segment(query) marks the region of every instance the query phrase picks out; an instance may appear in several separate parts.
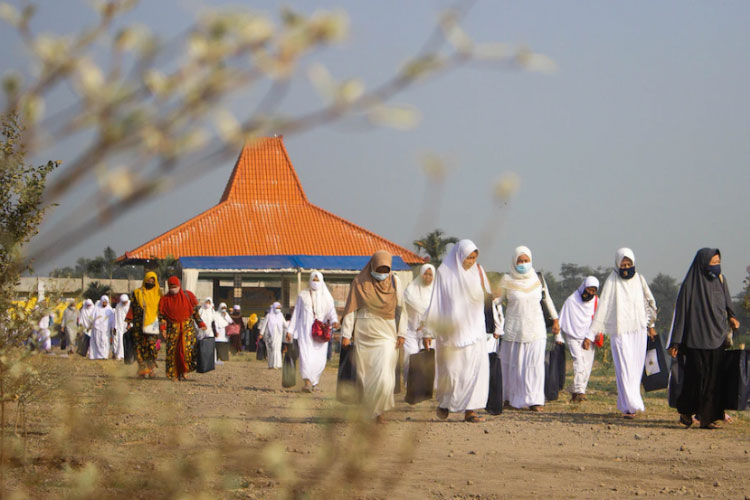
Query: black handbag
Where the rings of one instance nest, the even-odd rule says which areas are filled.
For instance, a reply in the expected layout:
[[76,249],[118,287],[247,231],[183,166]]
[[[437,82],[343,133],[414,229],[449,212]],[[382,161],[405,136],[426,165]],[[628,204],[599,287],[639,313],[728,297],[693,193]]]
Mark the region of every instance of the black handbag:
[[398,353],[395,371],[395,375],[394,394],[400,394],[402,391],[402,378],[404,363],[404,357],[405,355],[403,347],[398,349]]
[[547,288],[546,283],[541,272],[537,272],[537,275],[542,287],[542,298],[540,302],[541,307],[546,327],[549,328],[555,323],[548,308],[546,302],[546,296],[548,292]]
[[81,333],[78,343],[77,353],[85,358],[87,356],[90,344],[90,336],[83,333]]
[[287,388],[294,387],[296,384],[296,372],[295,361],[292,354],[288,348],[284,354],[283,358],[282,373],[282,387]]
[[419,352],[409,356],[409,370],[407,376],[407,383],[405,399],[406,402],[413,405],[426,400],[432,399],[435,380],[435,350],[431,349],[424,349]]
[[725,408],[731,410],[746,410],[750,399],[750,351],[746,350],[726,350],[724,358],[723,380],[725,400],[724,401]]
[[337,379],[336,397],[339,402],[346,403],[360,403],[362,396],[362,387],[358,380],[354,360],[354,347],[351,345],[341,347]]
[[123,335],[124,362],[126,364],[132,364],[135,360],[135,345],[133,329],[129,328]]
[[221,361],[229,361],[229,342],[215,342],[215,347],[217,358]]
[[484,274],[483,270],[479,264],[477,264],[478,272],[479,272],[482,289],[484,296],[484,308],[485,330],[486,333],[491,334],[495,334],[495,321],[493,311],[493,298],[491,293],[486,292],[486,289],[484,279]]
[[671,360],[670,372],[668,386],[668,403],[671,408],[677,408],[677,402],[681,394],[684,377],[685,358],[684,354],[678,353],[677,357]]
[[[669,373],[666,362],[664,350],[660,339],[657,335],[655,339],[647,338],[646,363],[642,377],[642,384],[646,392],[650,392],[665,389],[669,386]],[[653,372],[647,376],[647,371]]]
[[496,352],[489,353],[489,389],[488,398],[486,406],[486,411],[493,415],[500,415],[503,411],[504,400],[503,395],[502,372],[501,361]]
[[266,358],[267,347],[263,338],[258,338],[256,342],[256,360],[261,361],[265,360]]
[[558,399],[560,390],[564,387],[565,377],[565,346],[562,344],[554,344],[553,348],[545,353],[545,381],[544,385],[545,399],[548,401],[554,401]]
[[199,373],[206,373],[215,369],[215,360],[214,356],[215,346],[215,337],[205,337],[198,342],[198,347],[196,371]]

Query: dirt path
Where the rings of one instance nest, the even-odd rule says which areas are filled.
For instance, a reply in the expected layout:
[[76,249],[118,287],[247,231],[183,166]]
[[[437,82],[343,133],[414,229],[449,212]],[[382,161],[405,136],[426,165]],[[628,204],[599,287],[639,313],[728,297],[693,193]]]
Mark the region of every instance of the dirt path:
[[[481,424],[465,424],[457,414],[443,422],[434,417],[435,401],[409,406],[400,398],[385,427],[349,421],[353,409],[335,402],[335,369],[330,365],[323,377],[321,393],[307,394],[281,388],[279,371],[270,370],[250,356],[239,355],[210,374],[194,374],[191,382],[174,383],[162,378],[151,381],[135,380],[133,366],[125,367],[113,361],[92,362],[79,358],[48,357],[42,363],[49,369],[70,373],[78,383],[70,403],[77,413],[65,421],[61,409],[47,402],[30,407],[27,465],[12,468],[10,485],[25,484],[31,498],[59,498],[81,485],[72,479],[91,460],[100,470],[92,499],[104,492],[111,498],[163,498],[182,490],[211,493],[206,498],[276,498],[294,490],[299,498],[436,498],[605,498],[685,496],[691,498],[750,498],[750,420],[747,414],[735,414],[735,423],[717,431],[679,428],[674,410],[668,409],[663,392],[647,395],[647,414],[634,421],[625,421],[615,412],[612,376],[594,373],[588,402],[572,406],[565,392],[557,402],[549,403],[542,414],[510,410]],[[59,437],[64,426],[85,431]],[[52,394],[53,401],[64,401],[62,393]]]

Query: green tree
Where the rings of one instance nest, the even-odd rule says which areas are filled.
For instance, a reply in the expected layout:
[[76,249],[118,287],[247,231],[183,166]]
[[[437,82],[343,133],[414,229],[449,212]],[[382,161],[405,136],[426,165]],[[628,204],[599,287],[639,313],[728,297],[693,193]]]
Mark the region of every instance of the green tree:
[[96,281],[92,281],[94,282],[90,282],[83,294],[84,299],[89,299],[95,302],[105,295],[109,296],[112,290],[110,286]]
[[159,282],[162,286],[170,276],[178,276],[181,280],[182,272],[182,267],[180,261],[176,259],[172,255],[168,255],[165,259],[159,259],[158,261],[157,268],[153,270],[156,272],[159,279]]
[[116,252],[109,246],[104,249],[102,255],[91,259],[82,257],[77,260],[75,267],[68,266],[61,268],[57,268],[50,272],[50,276],[61,278],[66,277],[79,278],[85,275],[92,278],[107,279],[140,279],[143,274],[143,270],[142,266],[128,265],[122,266],[118,264]]
[[454,237],[444,237],[444,233],[441,229],[436,229],[421,238],[413,242],[413,244],[419,253],[426,254],[429,258],[431,263],[437,267],[442,262],[442,258],[448,245],[457,243],[459,240]]
[[663,339],[667,338],[670,329],[677,296],[679,289],[679,285],[676,279],[663,273],[659,273],[651,282],[649,285],[656,301],[658,309],[658,315],[656,323],[656,329]]

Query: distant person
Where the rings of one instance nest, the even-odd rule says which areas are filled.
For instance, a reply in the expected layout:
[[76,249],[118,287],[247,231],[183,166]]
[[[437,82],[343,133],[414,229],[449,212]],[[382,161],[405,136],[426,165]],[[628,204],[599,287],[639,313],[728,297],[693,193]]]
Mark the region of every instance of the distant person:
[[504,274],[498,286],[498,299],[507,301],[504,317],[504,332],[500,350],[504,398],[512,408],[526,408],[538,412],[542,411],[545,400],[544,386],[545,380],[545,354],[547,338],[547,330],[545,314],[540,304],[543,300],[549,316],[553,321],[552,330],[556,342],[562,343],[557,312],[544,280],[534,269],[531,250],[523,245],[515,249],[511,263],[510,273]]
[[52,323],[51,318],[49,314],[44,314],[38,323],[37,335],[38,349],[47,353],[51,352],[51,334],[50,327]]
[[247,322],[247,326],[246,333],[247,339],[245,349],[250,352],[256,352],[257,344],[257,340],[259,333],[258,329],[259,323],[259,319],[257,314],[253,313],[249,317]]
[[72,354],[76,340],[78,328],[77,320],[78,318],[78,311],[76,308],[75,300],[69,298],[67,306],[63,312],[61,326],[62,341],[67,349],[68,354]]
[[726,280],[721,271],[721,255],[718,249],[704,248],[698,251],[685,277],[677,297],[669,350],[673,358],[684,356],[684,375],[681,392],[677,400],[677,409],[680,415],[680,423],[686,427],[691,427],[694,415],[700,421],[700,428],[713,429],[720,427],[716,422],[724,420],[725,406],[721,389],[721,369],[725,345],[730,327],[735,330],[740,326],[733,308],[732,299]]
[[298,341],[299,349],[299,366],[304,385],[301,390],[308,393],[318,390],[319,381],[327,363],[328,341],[323,342],[313,338],[313,330],[316,321],[328,327],[330,332],[334,327],[338,328],[338,318],[336,313],[334,301],[324,281],[323,275],[319,271],[315,271],[310,274],[309,288],[299,292],[293,316],[287,328],[287,342],[291,344],[294,338]]
[[279,302],[274,302],[270,307],[267,313],[263,327],[260,333],[260,338],[266,343],[267,351],[268,365],[269,369],[278,369],[282,368],[282,346],[287,328],[287,323],[282,312],[281,305]]
[[627,419],[634,419],[637,411],[646,411],[640,390],[641,380],[645,364],[647,337],[656,338],[656,332],[654,328],[657,312],[655,300],[645,279],[641,274],[636,272],[634,253],[628,248],[617,249],[615,261],[615,270],[609,275],[602,288],[598,308],[591,327],[593,332],[609,335],[615,370],[618,394],[617,407]]
[[595,335],[591,330],[591,326],[598,302],[597,297],[599,282],[595,276],[589,276],[582,283],[565,301],[560,312],[560,326],[565,338],[573,363],[573,370],[574,374],[571,401],[580,402],[586,399],[585,395],[595,356],[594,343]]
[[227,336],[227,327],[234,322],[227,309],[227,304],[222,302],[219,306],[219,309],[214,317],[214,323],[216,331],[215,344],[216,353],[218,358],[217,364],[222,365],[224,361],[228,361],[229,357],[229,340]]
[[128,294],[122,294],[117,305],[114,307],[114,315],[115,333],[113,337],[113,352],[115,360],[124,360],[124,346],[123,337],[128,328],[127,316],[130,309],[130,300]]
[[[78,336],[76,341],[77,345],[88,340],[90,350],[90,344],[91,332],[93,325],[95,309],[95,305],[91,299],[86,299],[83,304],[79,312],[78,319],[78,324],[81,328],[83,334]],[[88,349],[86,355],[88,358]]]
[[471,240],[463,239],[454,245],[438,269],[431,301],[424,315],[425,328],[424,341],[425,347],[430,347],[433,336],[436,344],[437,398],[437,417],[445,420],[451,412],[463,412],[465,422],[476,423],[485,421],[476,411],[486,407],[489,391],[489,359],[487,353],[487,335],[484,310],[486,294],[490,294],[489,281],[484,271],[477,262],[479,250]]
[[430,264],[425,264],[420,267],[418,276],[413,279],[406,287],[404,291],[404,306],[405,304],[408,319],[405,340],[403,348],[404,354],[403,380],[408,380],[409,360],[410,356],[419,352],[422,339],[421,323],[425,312],[430,303],[435,279],[435,267]]
[[91,340],[89,352],[89,359],[109,359],[110,355],[110,339],[115,326],[114,319],[114,311],[110,305],[108,297],[105,295],[95,304],[93,316],[93,323],[91,331]]
[[199,311],[200,317],[206,327],[198,332],[199,338],[207,338],[214,337],[214,323],[217,312],[215,311],[213,301],[211,297],[206,297],[203,302]]
[[162,294],[162,290],[158,283],[158,278],[156,272],[150,271],[145,273],[142,286],[132,292],[131,306],[127,318],[133,325],[136,358],[138,365],[138,378],[154,378],[158,351],[157,346],[160,331],[158,314],[159,310],[159,304]]
[[159,305],[159,314],[161,321],[161,328],[167,340],[166,361],[166,376],[174,381],[180,381],[187,380],[187,374],[195,370],[197,361],[196,356],[196,334],[194,321],[200,329],[205,330],[206,326],[199,314],[198,300],[192,292],[182,289],[180,281],[176,276],[171,276],[167,281],[169,293],[161,298]]
[[385,422],[384,413],[394,407],[395,372],[398,359],[398,351],[403,345],[405,341],[407,316],[403,308],[403,291],[399,278],[392,273],[392,256],[388,252],[381,250],[374,253],[369,262],[351,283],[342,321],[342,346],[348,346],[353,342],[357,377],[363,387],[363,402],[366,409],[380,424]]
[[237,353],[242,351],[242,337],[244,330],[244,321],[242,317],[240,305],[234,305],[230,314],[232,321],[227,332],[230,342],[232,353]]

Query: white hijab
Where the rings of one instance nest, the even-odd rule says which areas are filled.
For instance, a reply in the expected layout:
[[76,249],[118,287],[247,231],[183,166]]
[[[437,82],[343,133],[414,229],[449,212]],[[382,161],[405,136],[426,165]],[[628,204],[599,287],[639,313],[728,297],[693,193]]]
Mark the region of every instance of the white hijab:
[[274,302],[270,307],[267,313],[266,318],[266,324],[265,328],[270,332],[272,332],[278,328],[283,330],[286,326],[286,322],[282,311],[278,308],[282,305],[278,302]]
[[[519,246],[514,251],[509,274],[504,274],[500,285],[502,288],[518,290],[525,292],[529,292],[541,286],[541,284],[533,265],[533,258],[531,250],[525,246]],[[518,259],[521,255],[525,255],[529,257],[529,261],[532,265],[526,274],[520,274],[516,269]]]
[[215,321],[216,313],[213,306],[213,302],[211,297],[206,297],[202,305],[199,310],[199,315],[201,319],[208,329],[210,329],[210,324]]
[[593,276],[588,276],[582,283],[577,290],[572,293],[566,300],[562,308],[560,315],[560,324],[561,330],[575,339],[582,339],[590,336],[590,329],[596,307],[596,297],[587,302],[582,300],[582,294],[586,288],[591,287],[599,288],[599,282],[597,278]]
[[[404,300],[406,304],[410,309],[409,314],[413,312],[421,317],[429,305],[432,293],[435,283],[435,269],[433,265],[429,264],[425,264],[420,267],[418,276],[409,283],[404,292]],[[431,270],[433,275],[433,281],[428,285],[423,284],[423,277],[427,270]]]
[[219,306],[219,310],[215,315],[213,320],[217,328],[225,328],[233,321],[226,310],[227,306],[223,301]]
[[635,266],[635,259],[633,251],[628,248],[621,248],[616,251],[615,268],[608,277],[601,291],[598,308],[591,326],[592,332],[597,333],[601,332],[610,335],[639,332],[647,327],[650,314],[655,318],[656,304],[653,296],[644,278],[637,271],[631,279],[627,280],[620,277],[618,271],[620,264],[625,257],[629,258]]
[[[436,336],[441,344],[457,347],[469,346],[479,340],[484,341],[486,337],[484,317],[484,292],[489,293],[488,280],[482,269],[476,264],[467,270],[463,269],[463,262],[470,254],[479,249],[472,241],[464,239],[458,242],[451,250],[437,271],[431,300],[425,315],[425,321],[430,333]],[[480,271],[483,275],[480,279]],[[483,290],[482,280],[485,286]]]
[[118,303],[115,307],[115,326],[119,329],[124,330],[125,326],[125,319],[129,311],[130,307],[130,300],[128,294],[122,294],[119,299]]
[[[333,307],[335,307],[334,300],[330,292],[325,283],[323,275],[318,271],[313,271],[310,276],[309,281],[309,289],[300,294],[306,308],[311,313],[315,312],[315,319],[323,320]],[[313,277],[317,277],[320,281],[314,281]]]
[[[110,304],[108,296],[104,295],[95,304],[93,315],[93,325],[99,329],[108,327],[107,323],[113,318],[114,311]],[[106,306],[102,307],[102,306],[106,301]]]

